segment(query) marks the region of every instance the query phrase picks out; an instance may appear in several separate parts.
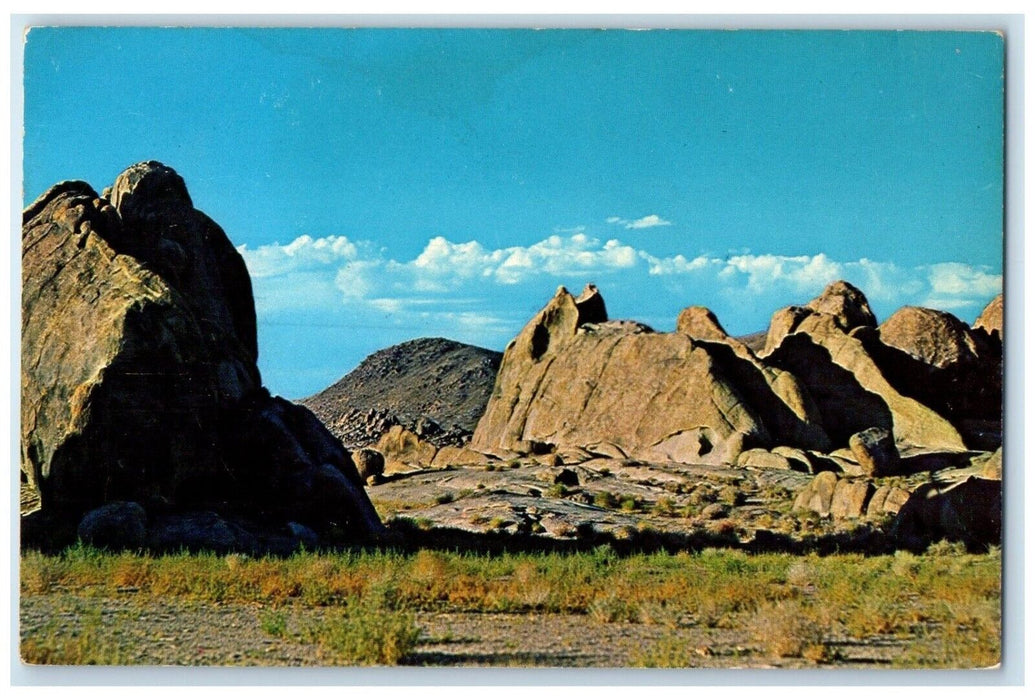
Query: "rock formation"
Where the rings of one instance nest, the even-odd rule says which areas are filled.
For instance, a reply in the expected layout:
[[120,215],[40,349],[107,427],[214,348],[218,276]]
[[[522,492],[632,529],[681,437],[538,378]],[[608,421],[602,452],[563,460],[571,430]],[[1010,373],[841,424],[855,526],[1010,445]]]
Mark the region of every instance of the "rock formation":
[[976,320],[973,326],[975,330],[981,330],[990,336],[995,338],[1002,342],[1003,330],[1003,295],[999,294],[988,304]]
[[460,446],[468,441],[488,401],[502,354],[497,352],[441,338],[421,338],[384,349],[369,356],[355,369],[333,385],[301,402],[313,411],[329,429],[349,447],[367,446],[377,442],[392,425],[399,425],[437,446]]
[[997,330],[993,336],[982,330],[974,330],[950,314],[936,310],[914,307],[904,307],[893,314],[878,329],[880,341],[874,354],[875,360],[885,369],[889,378],[900,390],[936,410],[950,421],[968,444],[984,449],[992,449],[1001,443],[1002,377],[1002,349]]
[[[729,337],[713,314],[702,307],[690,307],[680,314],[675,333],[656,333],[639,323],[609,321],[599,292],[591,286],[576,299],[562,287],[507,347],[489,404],[474,434],[470,447],[491,454],[576,450],[629,458],[703,464],[736,464],[742,450],[792,448],[819,453],[842,449],[844,461],[861,459],[847,448],[853,435],[887,433],[873,465],[877,444],[853,446],[867,464],[856,471],[898,469],[896,450],[965,454],[973,432],[960,429],[962,417],[995,418],[987,413],[965,409],[974,399],[952,398],[953,383],[937,382],[933,392],[917,386],[919,378],[927,379],[961,365],[969,372],[980,366],[991,397],[1000,383],[981,350],[969,330],[946,313],[905,309],[880,328],[862,292],[845,282],[834,282],[807,305],[777,311],[767,335],[766,351],[758,355],[742,341]],[[740,464],[790,462],[753,454]]]
[[257,364],[256,320],[249,277],[242,259],[218,225],[194,208],[182,178],[160,162],[135,164],[117,178],[105,199],[84,182],[64,182],[50,189],[23,212],[22,401],[22,471],[26,489],[38,493],[40,508],[32,520],[51,524],[41,529],[30,521],[22,534],[66,530],[88,512],[112,502],[135,503],[146,511],[150,523],[190,511],[210,511],[226,518],[246,517],[268,531],[298,520],[321,532],[337,527],[363,537],[383,530],[347,452],[307,409],[270,396],[262,387]]
[[[821,449],[827,447],[826,435],[813,421],[812,407],[791,376],[762,366],[745,345],[728,338],[717,324],[707,324],[707,314],[700,314],[711,341],[696,340],[684,332],[661,334],[632,322],[612,322],[602,315],[603,303],[588,306],[600,293],[589,288],[577,300],[563,287],[507,347],[491,400],[472,440],[472,448],[491,453],[502,451],[528,452],[533,444],[555,447],[583,447],[592,452],[595,446],[609,442],[626,457],[705,463],[733,463],[742,449],[759,445],[798,444]],[[687,321],[682,327],[692,331],[698,324]],[[683,319],[699,315],[691,310]]]
[[921,551],[932,543],[943,539],[962,542],[972,549],[979,550],[990,545],[1000,544],[1002,533],[1002,482],[973,476],[967,479],[948,483],[929,483],[915,489],[899,511],[890,531],[891,535],[901,546]]

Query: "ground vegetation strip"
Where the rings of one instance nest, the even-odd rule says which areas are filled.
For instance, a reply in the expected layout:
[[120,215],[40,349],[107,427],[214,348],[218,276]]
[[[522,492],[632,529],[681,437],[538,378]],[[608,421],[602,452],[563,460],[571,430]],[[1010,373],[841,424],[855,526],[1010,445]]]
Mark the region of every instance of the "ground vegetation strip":
[[286,558],[250,558],[245,556],[112,554],[77,546],[56,556],[24,551],[21,563],[21,656],[25,662],[41,664],[319,665],[471,665],[715,667],[811,666],[984,668],[1000,662],[1000,551],[969,555],[958,546],[941,543],[920,555],[904,552],[883,556],[758,554],[711,548],[696,553],[620,555],[607,545],[588,552],[477,554],[429,550],[410,552],[379,550],[297,554]]

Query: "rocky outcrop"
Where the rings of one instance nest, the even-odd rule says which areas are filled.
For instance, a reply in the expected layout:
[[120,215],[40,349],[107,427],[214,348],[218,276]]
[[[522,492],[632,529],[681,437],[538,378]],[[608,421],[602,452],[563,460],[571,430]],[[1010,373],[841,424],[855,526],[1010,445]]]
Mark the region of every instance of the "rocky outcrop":
[[677,318],[676,331],[697,339],[728,342],[730,337],[722,326],[713,312],[705,307],[693,306],[683,310]]
[[901,391],[889,378],[885,366],[874,358],[880,355],[874,329],[867,326],[856,327],[851,333],[845,333],[837,319],[826,314],[814,313],[801,320],[794,333],[785,337],[777,348],[764,358],[767,364],[786,370],[799,379],[817,404],[823,427],[835,445],[844,445],[852,434],[874,427],[891,430],[896,443],[962,451],[967,448],[957,429],[939,412]]
[[[917,388],[918,378],[929,379],[948,354],[932,349],[912,354],[903,349],[911,327],[919,333],[925,323],[908,323],[909,310],[879,329],[863,293],[847,283],[837,281],[804,307],[789,307],[775,315],[767,337],[768,352],[760,356],[744,343],[728,335],[710,310],[692,306],[680,313],[675,333],[656,333],[639,324],[606,320],[603,302],[587,307],[587,300],[600,299],[594,287],[577,299],[562,288],[508,346],[486,411],[475,433],[471,447],[482,452],[507,451],[528,454],[531,445],[545,445],[551,450],[583,449],[592,452],[599,445],[609,445],[608,456],[693,463],[734,464],[743,450],[783,447],[822,453],[849,446],[850,437],[873,429],[886,431],[892,441],[878,452],[855,446],[860,455],[845,452],[859,474],[894,470],[897,449],[966,453],[968,445],[954,417],[970,414],[953,408],[967,399],[944,398],[954,387],[936,382],[936,394]],[[882,331],[898,339],[894,345],[882,343]],[[913,338],[915,348],[929,348],[924,340]],[[766,457],[771,462],[785,467],[786,460]]]
[[[610,321],[600,315],[603,305],[587,305],[600,294],[594,289],[588,290],[577,300],[563,287],[507,347],[492,396],[472,440],[471,447],[484,453],[505,450],[521,452],[531,445],[586,448],[607,443],[626,457],[707,463],[731,463],[744,447],[772,445],[774,441],[825,448],[825,435],[811,423],[807,403],[802,396],[785,403],[783,396],[793,396],[794,380],[778,373],[770,376],[741,344],[744,354],[727,342],[698,341],[683,333],[656,333],[638,324]],[[785,433],[794,434],[792,439],[782,440]]]
[[312,410],[331,431],[349,447],[373,445],[392,425],[399,425],[437,446],[466,444],[488,402],[502,354],[497,352],[441,338],[421,338],[383,349],[369,356],[355,369],[333,385],[301,402]]
[[792,306],[781,309],[773,314],[767,334],[763,354],[767,355],[776,349],[787,336],[800,330],[810,332],[818,321],[824,329],[832,327],[846,334],[856,328],[876,327],[876,320],[863,293],[858,289],[845,281],[837,281],[828,285],[820,295],[804,306]]
[[999,294],[986,306],[976,320],[973,327],[976,330],[980,330],[1001,343],[1003,338],[1003,294]]
[[361,536],[382,531],[349,456],[308,410],[270,396],[261,386],[251,285],[242,259],[220,227],[193,206],[181,177],[159,162],[136,164],[118,177],[105,200],[84,182],[61,182],[23,212],[22,251],[22,470],[28,488],[38,493],[42,519],[76,521],[85,513],[113,501],[135,502],[150,515],[210,507],[224,513],[247,511],[263,524],[292,518],[321,530],[340,525]]
[[1002,399],[1002,349],[997,337],[972,329],[950,313],[915,307],[905,307],[899,310],[879,327],[879,337],[873,355],[899,390],[921,401],[946,417],[960,432],[968,446],[991,450],[1001,444],[1001,436],[995,433],[995,425],[1001,421]]

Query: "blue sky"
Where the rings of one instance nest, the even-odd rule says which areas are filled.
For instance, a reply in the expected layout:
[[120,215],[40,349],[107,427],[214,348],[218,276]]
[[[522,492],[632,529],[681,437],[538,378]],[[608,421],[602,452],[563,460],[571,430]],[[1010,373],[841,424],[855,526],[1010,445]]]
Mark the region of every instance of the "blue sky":
[[413,337],[436,335],[501,349],[561,283],[576,293],[588,281],[600,286],[612,315],[671,330],[681,307],[708,305],[734,335],[764,329],[774,309],[808,300],[832,279],[845,278],[863,288],[880,319],[907,303],[949,310],[969,322],[1002,286],[1003,45],[996,34],[939,32],[627,31],[49,28],[30,31],[25,52],[24,203],[59,180],[84,178],[100,190],[132,162],[157,158],[183,174],[196,206],[218,221],[244,256],[253,276],[260,330],[260,369],[272,391],[297,399],[331,384],[372,351]]

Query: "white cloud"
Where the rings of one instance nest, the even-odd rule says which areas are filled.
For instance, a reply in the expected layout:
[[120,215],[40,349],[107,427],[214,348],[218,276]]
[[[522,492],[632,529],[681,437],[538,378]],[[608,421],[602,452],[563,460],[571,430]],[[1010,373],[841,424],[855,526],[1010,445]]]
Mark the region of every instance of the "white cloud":
[[1002,275],[989,273],[986,269],[978,268],[960,263],[939,263],[930,266],[928,278],[930,283],[932,294],[936,296],[955,296],[976,294],[991,297],[999,293],[1002,289]]
[[[409,260],[392,260],[370,243],[333,235],[318,239],[303,235],[290,243],[239,248],[252,275],[259,315],[295,310],[333,309],[422,328],[441,324],[438,334],[465,329],[482,337],[497,331],[505,337],[517,330],[537,304],[559,283],[574,288],[589,280],[642,297],[637,303],[642,308],[658,306],[656,313],[676,314],[681,306],[705,302],[719,305],[723,299],[733,314],[806,302],[832,280],[845,279],[862,289],[871,301],[893,309],[908,303],[949,310],[978,310],[1002,289],[1002,276],[984,268],[958,263],[941,263],[909,268],[874,260],[838,261],[823,253],[795,256],[745,252],[727,256],[658,256],[615,239],[602,240],[581,231],[568,235],[551,235],[530,245],[490,248],[475,240],[457,243],[441,236],[431,238],[417,256]],[[662,303],[675,305],[671,311],[661,311]]]
[[631,220],[616,216],[611,216],[606,219],[607,224],[620,225],[627,229],[643,229],[655,227],[672,225],[672,222],[663,219],[655,214],[651,214],[638,219]]
[[306,270],[319,269],[342,262],[359,259],[360,253],[357,245],[344,236],[331,236],[315,239],[308,235],[303,235],[286,245],[275,243],[251,249],[246,245],[239,246],[237,250],[245,259],[252,278],[259,278]]
[[628,229],[637,229],[650,228],[660,226],[667,226],[671,225],[671,222],[660,218],[659,216],[652,214],[628,223],[625,227]]
[[811,256],[788,256],[744,253],[723,258],[702,256],[689,259],[682,255],[660,258],[639,250],[639,256],[646,261],[648,275],[670,277],[692,276],[699,280],[722,285],[735,292],[786,299],[782,303],[802,303],[832,281],[846,279],[862,289],[869,299],[900,305],[913,304],[946,310],[970,308],[987,302],[1002,290],[1002,276],[983,268],[960,263],[943,263],[907,268],[888,262],[875,261],[865,258],[854,261],[837,261],[822,253]]

